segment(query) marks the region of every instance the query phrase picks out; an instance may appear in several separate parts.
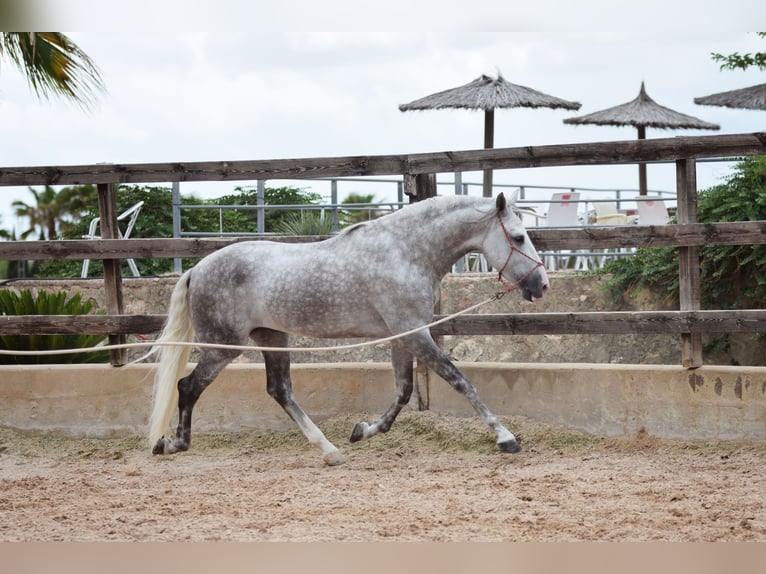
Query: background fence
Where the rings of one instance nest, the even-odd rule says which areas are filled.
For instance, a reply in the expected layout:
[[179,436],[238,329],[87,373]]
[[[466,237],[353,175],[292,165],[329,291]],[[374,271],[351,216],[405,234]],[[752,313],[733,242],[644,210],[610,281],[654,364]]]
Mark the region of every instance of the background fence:
[[[701,332],[766,332],[766,310],[700,311],[699,247],[706,245],[766,244],[766,221],[697,223],[696,159],[766,154],[766,133],[673,138],[383,156],[362,156],[251,161],[23,167],[0,168],[0,186],[97,184],[102,231],[100,240],[26,241],[0,243],[0,260],[97,259],[104,260],[104,286],[109,316],[1,316],[0,334],[92,333],[109,335],[110,343],[122,343],[126,335],[160,330],[164,317],[160,315],[123,315],[120,259],[201,257],[245,237],[118,239],[115,184],[199,181],[222,181],[395,176],[402,176],[402,192],[413,202],[436,194],[436,174],[478,170],[674,161],[676,166],[677,225],[628,225],[530,229],[530,235],[539,251],[582,249],[588,251],[624,248],[670,246],[679,247],[680,310],[676,311],[617,313],[538,313],[462,316],[432,330],[438,335],[580,333],[678,333],[682,340],[682,364],[689,368],[702,365]],[[124,364],[126,353],[116,350],[112,355],[112,364]],[[296,237],[280,240],[302,242],[316,239]]]

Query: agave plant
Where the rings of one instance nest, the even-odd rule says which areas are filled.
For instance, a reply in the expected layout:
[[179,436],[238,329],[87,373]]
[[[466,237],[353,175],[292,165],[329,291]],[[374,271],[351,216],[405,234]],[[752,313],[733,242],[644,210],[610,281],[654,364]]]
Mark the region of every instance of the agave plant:
[[320,214],[313,212],[306,213],[302,212],[292,212],[286,215],[285,218],[278,227],[278,231],[283,234],[299,236],[320,236],[333,234],[331,218],[323,217]]
[[[83,302],[81,293],[77,293],[67,299],[67,292],[52,293],[42,290],[38,291],[36,297],[29,288],[18,292],[8,289],[0,289],[0,315],[76,315],[87,314],[92,311],[94,304],[89,301]],[[106,338],[101,335],[0,335],[0,349],[7,350],[38,351],[83,348],[95,346]],[[106,362],[110,359],[108,351],[100,351],[57,355],[10,355],[0,354],[0,364],[90,363]]]

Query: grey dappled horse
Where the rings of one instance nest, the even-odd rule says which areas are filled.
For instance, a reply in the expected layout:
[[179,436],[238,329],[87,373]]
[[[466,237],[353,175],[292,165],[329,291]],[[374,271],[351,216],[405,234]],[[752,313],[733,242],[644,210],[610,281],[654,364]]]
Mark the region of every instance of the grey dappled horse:
[[[287,347],[289,334],[325,338],[359,337],[378,338],[409,331],[431,323],[439,284],[454,262],[466,253],[481,251],[509,287],[517,288],[527,301],[542,297],[549,285],[546,273],[515,209],[516,194],[508,203],[502,193],[495,199],[462,196],[436,197],[411,205],[391,215],[352,226],[324,241],[305,244],[253,241],[232,244],[213,253],[182,275],[172,293],[167,323],[159,340],[244,345],[249,337],[262,347]],[[162,346],[156,376],[149,435],[154,454],[170,454],[190,448],[192,409],[203,391],[230,362],[240,354],[239,350],[200,347],[198,365],[184,378],[190,347]],[[396,394],[391,407],[374,423],[359,422],[349,437],[352,443],[388,431],[401,409],[408,403],[413,387],[413,357],[417,357],[460,393],[464,394],[486,425],[496,433],[498,447],[505,452],[518,452],[521,446],[480,399],[472,385],[433,340],[427,328],[391,342]],[[296,403],[292,388],[288,352],[263,351],[269,395],[279,403],[313,445],[319,447],[328,466],[343,462],[343,456]],[[165,436],[176,401],[180,415],[175,436]]]

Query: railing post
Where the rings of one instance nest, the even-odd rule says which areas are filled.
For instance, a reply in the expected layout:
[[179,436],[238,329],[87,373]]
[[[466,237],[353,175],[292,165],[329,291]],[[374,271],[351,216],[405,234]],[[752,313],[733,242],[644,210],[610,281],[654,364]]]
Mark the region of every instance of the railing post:
[[336,179],[331,179],[331,197],[332,211],[331,228],[333,232],[337,231],[339,227],[338,205],[338,183]]
[[265,200],[265,180],[257,180],[256,188],[257,196],[256,200],[259,207],[257,211],[256,230],[258,234],[265,234],[265,214],[264,210]]
[[[101,234],[102,239],[119,239],[117,217],[115,184],[97,184]],[[120,259],[103,259],[104,271],[104,288],[107,311],[110,315],[123,314],[123,306],[121,263]],[[122,366],[126,363],[127,353],[125,349],[110,350],[111,364],[115,366]],[[109,344],[124,344],[126,340],[126,335],[108,335]]]
[[462,172],[454,172],[454,191],[455,195],[462,195],[463,193],[462,176]]
[[[695,311],[700,309],[701,301],[701,290],[699,248],[695,246],[679,247],[679,294],[681,311]],[[682,159],[676,161],[677,197],[677,218],[679,224],[697,223],[697,204],[696,163],[695,159]],[[702,352],[702,337],[700,333],[682,333],[681,338],[682,365],[686,368],[696,368],[702,366],[703,361]]]

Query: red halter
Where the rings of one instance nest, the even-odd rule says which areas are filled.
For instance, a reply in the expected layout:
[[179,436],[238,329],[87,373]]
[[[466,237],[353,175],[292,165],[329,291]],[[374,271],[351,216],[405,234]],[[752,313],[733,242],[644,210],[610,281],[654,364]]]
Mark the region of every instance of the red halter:
[[[498,212],[498,220],[505,236],[509,244],[510,248],[509,254],[505,262],[499,271],[498,278],[503,287],[502,291],[497,293],[496,298],[499,299],[514,289],[539,267],[543,266],[543,262],[535,259],[520,250],[516,247],[510,234],[505,226],[500,212]],[[503,276],[503,272],[508,265],[514,252],[518,252],[524,257],[533,262],[534,266],[523,276],[513,284],[509,283]]]

